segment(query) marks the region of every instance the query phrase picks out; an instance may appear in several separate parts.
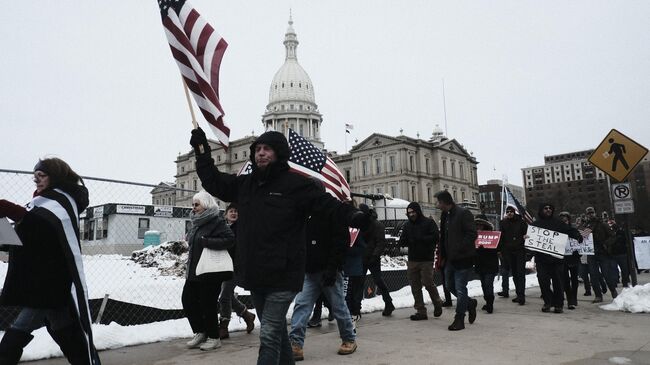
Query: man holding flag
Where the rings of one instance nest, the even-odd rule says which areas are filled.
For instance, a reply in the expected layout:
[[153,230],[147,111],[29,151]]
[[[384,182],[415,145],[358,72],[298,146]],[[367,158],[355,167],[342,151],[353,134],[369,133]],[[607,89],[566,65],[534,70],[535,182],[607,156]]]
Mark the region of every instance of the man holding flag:
[[[204,189],[221,200],[239,204],[239,217],[237,229],[238,244],[236,257],[238,270],[235,274],[239,284],[250,292],[261,323],[258,364],[293,363],[293,355],[287,331],[286,316],[290,304],[298,292],[302,290],[305,271],[305,228],[309,216],[317,213],[347,226],[366,228],[369,223],[369,217],[350,205],[345,204],[320,189],[312,179],[290,172],[289,162],[290,152],[289,145],[283,134],[273,131],[262,133],[250,147],[252,173],[245,175],[226,174],[218,170],[211,155],[211,150],[204,132],[199,128],[193,130],[190,142],[196,155],[196,169]],[[310,157],[305,157],[305,165],[310,166]]]

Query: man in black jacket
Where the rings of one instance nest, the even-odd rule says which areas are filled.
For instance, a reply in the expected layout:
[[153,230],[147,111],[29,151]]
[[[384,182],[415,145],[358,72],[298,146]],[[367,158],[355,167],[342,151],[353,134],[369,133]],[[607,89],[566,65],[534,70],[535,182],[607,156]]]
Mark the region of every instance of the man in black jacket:
[[[563,313],[564,291],[562,276],[563,276],[564,264],[563,258],[558,258],[548,254],[537,251],[535,251],[535,262],[537,271],[537,275],[544,302],[541,312],[549,312],[552,305],[555,313]],[[550,204],[541,204],[538,213],[538,219],[530,225],[532,226],[566,234],[570,237],[582,242],[582,237],[578,232],[570,227],[554,216],[554,206]]]
[[[512,301],[524,306],[525,302],[525,268],[526,256],[524,242],[524,237],[526,234],[528,226],[521,216],[515,213],[515,209],[509,205],[506,209],[506,217],[500,223],[501,236],[498,249],[501,254],[501,258],[506,262],[508,267],[511,269],[516,291],[516,297]],[[502,280],[509,280],[505,275]]]
[[369,227],[361,232],[366,243],[366,246],[363,257],[363,262],[364,272],[370,271],[374,282],[380,291],[385,305],[382,316],[390,316],[395,308],[392,302],[389,290],[382,277],[381,270],[381,256],[386,248],[385,228],[383,224],[377,220],[377,215],[374,209],[372,210],[365,204],[360,204],[359,209],[370,216],[370,223]]
[[447,328],[452,331],[465,329],[464,322],[465,312],[469,311],[469,324],[474,323],[476,315],[477,300],[468,298],[467,283],[473,270],[473,264],[476,256],[475,241],[477,237],[477,233],[473,215],[470,211],[456,205],[449,191],[441,191],[435,194],[437,201],[437,207],[442,210],[441,221],[442,230],[441,261],[444,270],[447,287],[457,298],[456,311],[454,322]]
[[408,220],[404,226],[399,242],[400,246],[408,246],[407,275],[414,299],[414,307],[417,312],[409,317],[412,320],[427,320],[428,318],[426,309],[423,298],[422,287],[424,286],[428,292],[434,306],[434,316],[439,317],[442,313],[442,302],[433,279],[433,267],[435,250],[436,246],[439,241],[439,233],[437,225],[433,220],[423,216],[420,205],[416,202],[412,202],[408,205],[406,213]]
[[236,278],[242,287],[251,291],[253,301],[261,323],[258,364],[273,364],[294,362],[286,325],[286,314],[293,299],[302,288],[305,270],[305,227],[309,216],[318,212],[345,225],[361,228],[368,224],[368,217],[351,206],[342,203],[321,190],[313,181],[290,171],[288,163],[290,152],[287,140],[282,133],[272,131],[261,134],[250,147],[251,175],[238,175],[219,172],[211,155],[211,149],[204,132],[198,128],[193,130],[190,142],[196,155],[196,169],[204,189],[221,200],[238,203],[239,213],[237,228],[237,269]]
[[586,221],[585,226],[588,232],[593,233],[594,255],[587,256],[589,271],[595,296],[593,303],[599,303],[603,301],[603,290],[596,284],[601,282],[601,275],[603,276],[612,296],[612,299],[616,298],[617,294],[616,286],[618,269],[615,262],[608,251],[608,246],[614,239],[615,233],[597,216],[594,207],[588,207],[586,210]]

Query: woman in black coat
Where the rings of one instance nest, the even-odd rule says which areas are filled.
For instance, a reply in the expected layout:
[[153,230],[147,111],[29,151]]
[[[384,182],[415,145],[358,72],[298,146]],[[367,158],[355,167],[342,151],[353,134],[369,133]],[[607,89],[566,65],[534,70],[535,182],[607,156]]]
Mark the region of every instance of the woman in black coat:
[[[489,313],[493,313],[494,293],[494,285],[493,285],[495,277],[498,272],[498,259],[497,250],[485,248],[481,245],[476,249],[477,254],[475,266],[475,271],[479,276],[483,293],[483,296],[486,304],[481,308]],[[475,222],[477,231],[493,231],[493,225],[488,221],[484,215],[480,215],[475,218]]]
[[183,288],[182,299],[183,308],[193,331],[195,335],[187,344],[187,348],[199,348],[206,351],[215,349],[221,346],[219,335],[219,323],[218,319],[219,307],[218,300],[222,282],[232,279],[233,271],[232,265],[224,271],[201,273],[197,273],[197,267],[204,248],[215,250],[223,250],[228,255],[227,249],[231,248],[235,243],[234,234],[220,214],[218,207],[212,196],[202,190],[193,197],[193,209],[191,215],[192,226],[187,235],[187,240],[189,247],[185,284]]
[[32,201],[24,207],[0,199],[0,217],[7,217],[16,222],[16,231],[23,245],[9,247],[9,264],[0,299],[0,305],[19,306],[21,310],[15,321],[6,331],[0,343],[0,364],[16,364],[22,355],[23,349],[33,338],[31,332],[46,325],[48,331],[70,363],[99,365],[100,361],[94,348],[87,292],[79,242],[79,213],[88,206],[88,193],[80,176],[75,173],[66,162],[57,158],[48,158],[39,161],[34,168],[34,179],[36,190]]

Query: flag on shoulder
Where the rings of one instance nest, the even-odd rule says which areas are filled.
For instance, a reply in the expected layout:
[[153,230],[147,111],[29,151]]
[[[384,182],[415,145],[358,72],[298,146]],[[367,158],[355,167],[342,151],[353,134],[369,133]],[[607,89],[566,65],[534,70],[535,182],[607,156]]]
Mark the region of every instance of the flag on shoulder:
[[211,129],[224,149],[228,147],[230,130],[223,121],[224,112],[219,99],[219,71],[222,58],[227,47],[227,42],[201,16],[191,5],[187,0],[158,0],[162,21],[172,54],[178,65],[184,81]]
[[342,201],[351,199],[350,188],[347,182],[339,170],[336,164],[324,153],[308,141],[289,128],[289,144],[291,151],[291,155],[289,161],[290,170],[305,176],[316,178],[323,182],[327,192]]
[[533,222],[533,218],[532,217],[518,200],[514,196],[506,185],[505,190],[505,201],[507,207],[511,207],[515,209],[518,215],[519,215],[529,224]]

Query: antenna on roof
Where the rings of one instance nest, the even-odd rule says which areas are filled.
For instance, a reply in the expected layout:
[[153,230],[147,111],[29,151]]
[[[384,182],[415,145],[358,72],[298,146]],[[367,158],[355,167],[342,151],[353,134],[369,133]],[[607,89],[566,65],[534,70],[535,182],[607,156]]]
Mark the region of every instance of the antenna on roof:
[[444,120],[445,122],[445,135],[449,138],[448,130],[447,125],[447,119],[446,106],[445,89],[445,85],[444,78],[442,78],[442,82],[443,100]]

